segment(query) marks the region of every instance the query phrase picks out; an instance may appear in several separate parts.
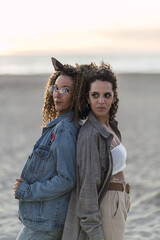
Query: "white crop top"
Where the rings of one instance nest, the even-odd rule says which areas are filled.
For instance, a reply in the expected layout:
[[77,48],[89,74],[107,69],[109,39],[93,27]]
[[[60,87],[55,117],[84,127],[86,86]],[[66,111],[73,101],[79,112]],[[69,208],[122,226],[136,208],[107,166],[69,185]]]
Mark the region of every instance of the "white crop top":
[[115,147],[111,150],[113,161],[113,170],[112,175],[114,175],[119,172],[124,170],[126,166],[126,161],[127,153],[125,148],[122,144],[121,142],[119,145]]

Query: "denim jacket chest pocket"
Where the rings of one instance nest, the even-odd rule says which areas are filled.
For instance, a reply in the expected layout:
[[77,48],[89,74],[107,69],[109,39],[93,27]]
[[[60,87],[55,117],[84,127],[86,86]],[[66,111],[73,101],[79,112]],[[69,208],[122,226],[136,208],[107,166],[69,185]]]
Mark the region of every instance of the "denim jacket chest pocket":
[[39,146],[35,146],[33,151],[31,155],[32,168],[30,169],[34,172],[33,173],[41,174],[45,172],[46,172],[46,170],[49,159],[51,152],[50,147],[41,145]]
[[22,179],[27,177],[26,181],[27,180],[30,182],[34,181],[39,179],[41,175],[45,173],[47,169],[48,164],[51,154],[51,152],[50,147],[43,145],[35,145],[33,150],[30,156],[29,156],[27,161],[22,172]]

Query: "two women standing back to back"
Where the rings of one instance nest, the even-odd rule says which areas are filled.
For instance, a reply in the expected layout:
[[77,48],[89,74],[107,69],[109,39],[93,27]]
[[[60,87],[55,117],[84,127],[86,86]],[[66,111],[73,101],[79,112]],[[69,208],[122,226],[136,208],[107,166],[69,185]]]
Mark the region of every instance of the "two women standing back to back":
[[[68,65],[63,65],[53,58],[53,64],[56,70],[47,83],[43,113],[43,129],[42,134],[34,146],[21,174],[14,186],[14,192],[15,198],[19,200],[19,217],[24,226],[16,240],[19,240],[87,240],[123,240],[125,223],[130,204],[129,197],[129,185],[126,183],[123,171],[126,165],[126,151],[121,142],[121,137],[115,118],[118,107],[117,78],[109,66],[102,63],[99,67],[92,63],[87,65],[76,65],[76,68]],[[80,119],[88,118],[87,119],[79,131],[80,125]],[[75,188],[76,178],[77,183]]]

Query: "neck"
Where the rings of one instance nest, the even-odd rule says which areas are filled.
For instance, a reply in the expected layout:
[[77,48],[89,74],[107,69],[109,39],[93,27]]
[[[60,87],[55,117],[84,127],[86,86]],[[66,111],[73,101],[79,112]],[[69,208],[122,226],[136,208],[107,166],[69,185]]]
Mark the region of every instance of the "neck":
[[97,120],[104,126],[109,126],[109,117],[108,116],[102,117],[97,117],[96,115]]

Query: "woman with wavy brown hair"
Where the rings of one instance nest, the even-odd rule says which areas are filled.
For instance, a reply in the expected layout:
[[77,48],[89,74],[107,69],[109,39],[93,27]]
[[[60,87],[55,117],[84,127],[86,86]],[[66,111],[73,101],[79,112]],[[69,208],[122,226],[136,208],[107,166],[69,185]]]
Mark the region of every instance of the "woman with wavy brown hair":
[[[14,192],[15,198],[19,200],[19,218],[24,225],[16,240],[60,240],[62,235],[63,228],[71,192],[75,185],[76,181],[76,142],[78,133],[80,126],[80,121],[83,117],[83,109],[85,109],[86,104],[84,100],[85,91],[83,77],[79,68],[68,65],[63,65],[54,58],[52,60],[55,71],[48,81],[44,98],[43,119],[43,129],[42,134],[34,146],[21,174],[21,177],[17,179],[14,188]],[[82,78],[78,78],[80,74]]]
[[77,183],[76,187],[72,192],[67,215],[63,236],[62,240],[123,240],[124,236],[125,224],[130,205],[129,186],[125,179],[124,172],[126,165],[126,150],[121,141],[121,135],[115,119],[118,108],[119,99],[118,98],[117,78],[110,66],[103,63],[95,69],[89,70],[86,69],[86,100],[88,103],[88,118],[80,130],[77,142]]

